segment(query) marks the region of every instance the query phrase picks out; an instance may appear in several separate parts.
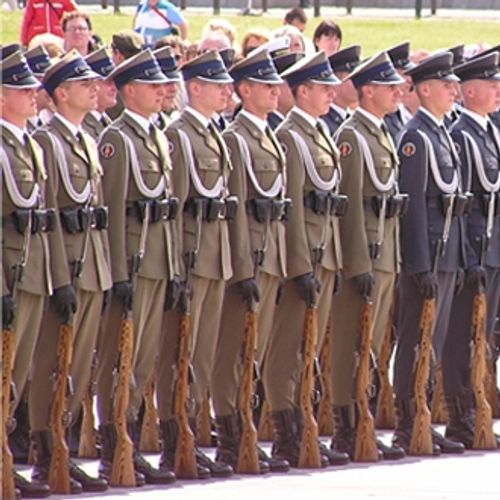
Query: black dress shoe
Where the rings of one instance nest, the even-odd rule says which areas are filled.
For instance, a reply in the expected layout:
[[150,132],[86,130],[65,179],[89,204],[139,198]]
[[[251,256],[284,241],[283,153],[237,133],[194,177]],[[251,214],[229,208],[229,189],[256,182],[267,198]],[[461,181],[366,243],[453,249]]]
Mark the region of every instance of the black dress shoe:
[[336,466],[340,466],[348,464],[350,461],[349,454],[344,452],[337,451],[329,448],[323,443],[319,441],[320,454],[328,459],[329,465]]
[[[48,485],[49,471],[49,466],[41,465],[35,465],[33,469],[31,478],[33,483],[40,483]],[[75,495],[81,494],[83,492],[83,488],[80,482],[73,478],[70,473],[69,481],[70,483],[70,494]]]
[[[111,480],[112,472],[112,466],[113,468],[112,462],[107,461],[101,459],[98,470],[98,477],[104,480],[109,484]],[[144,475],[136,470],[134,471],[136,487],[140,487],[145,486],[146,482]]]
[[444,437],[435,430],[431,429],[432,438],[433,444],[438,445],[442,454],[463,454],[465,451],[465,447],[463,443],[451,440]]
[[70,477],[79,482],[85,492],[102,492],[107,490],[109,486],[107,481],[100,477],[95,478],[90,476],[74,462],[70,459],[69,465],[69,469]]
[[391,445],[393,446],[388,446],[379,439],[377,438],[376,443],[378,450],[382,452],[384,460],[399,460],[406,457],[406,453],[404,449],[396,444]]
[[216,477],[223,478],[232,476],[234,472],[233,468],[229,465],[225,463],[221,462],[215,462],[208,457],[202,450],[197,447],[195,451],[196,456],[196,460],[198,465],[209,470],[212,477]]
[[290,469],[290,465],[288,461],[284,459],[270,457],[260,446],[257,446],[258,455],[260,464],[263,462],[268,464],[270,472],[288,472]]
[[140,452],[134,451],[133,457],[134,467],[136,471],[141,473],[144,477],[147,484],[170,484],[176,480],[175,474],[170,470],[166,470],[165,468],[159,469],[152,466],[144,457]]
[[20,493],[23,498],[45,498],[50,496],[51,492],[50,487],[46,484],[34,481],[33,483],[29,481],[16,471],[13,471],[13,474],[15,487]]

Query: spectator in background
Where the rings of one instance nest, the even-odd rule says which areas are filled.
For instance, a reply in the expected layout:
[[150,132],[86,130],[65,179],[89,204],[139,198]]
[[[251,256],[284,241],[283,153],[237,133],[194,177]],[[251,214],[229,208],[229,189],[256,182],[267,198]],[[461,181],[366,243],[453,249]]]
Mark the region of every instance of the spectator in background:
[[63,16],[66,12],[77,11],[77,6],[74,0],[27,0],[26,6],[22,19],[20,39],[23,46],[27,47],[34,36],[44,33],[52,33],[63,38],[63,30],[61,24]]
[[92,27],[90,18],[86,13],[79,11],[75,11],[63,14],[62,25],[65,52],[68,52],[73,49],[77,50],[80,54],[84,57],[98,48],[92,33]]
[[243,57],[246,57],[251,51],[270,40],[271,36],[267,30],[261,28],[257,28],[246,32],[241,43],[241,53]]
[[313,42],[317,51],[323,50],[328,57],[332,55],[338,51],[341,45],[342,39],[342,32],[340,27],[332,20],[325,20],[319,23],[313,35]]
[[296,28],[302,33],[304,32],[307,22],[307,17],[304,11],[301,7],[296,7],[289,10],[285,15],[283,22],[284,25],[290,25]]
[[146,44],[153,46],[159,38],[169,35],[180,35],[182,39],[186,39],[188,31],[186,21],[178,8],[167,0],[142,0],[137,7],[133,22],[133,29],[144,37]]
[[279,28],[273,32],[274,38],[279,38],[284,36],[288,37],[290,41],[289,50],[291,52],[306,52],[306,47],[304,38],[301,32],[295,27],[291,25],[286,25]]
[[201,38],[204,39],[208,36],[213,32],[220,32],[224,34],[229,40],[231,46],[233,49],[235,44],[236,38],[236,30],[234,26],[227,20],[222,18],[214,18],[207,23],[203,28]]
[[64,39],[49,32],[39,34],[32,38],[28,46],[28,51],[38,46],[42,46],[47,52],[51,58],[61,57],[64,53]]

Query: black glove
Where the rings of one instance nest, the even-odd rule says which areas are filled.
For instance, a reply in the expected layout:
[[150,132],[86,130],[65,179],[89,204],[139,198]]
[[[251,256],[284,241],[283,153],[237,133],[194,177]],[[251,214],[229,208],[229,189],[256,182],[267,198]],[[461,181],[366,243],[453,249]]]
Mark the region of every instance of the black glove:
[[468,285],[474,287],[478,289],[486,286],[486,271],[484,267],[480,265],[475,265],[468,268],[466,272],[466,281]]
[[62,287],[55,289],[53,294],[52,299],[56,312],[63,321],[68,323],[70,315],[74,313],[77,307],[75,291],[73,285],[67,285]]
[[313,273],[308,273],[294,278],[295,283],[297,287],[297,291],[301,299],[305,301],[306,304],[309,308],[314,306],[316,302],[316,296],[319,291],[321,286],[318,280],[314,277]]
[[103,291],[103,295],[102,308],[101,312],[104,313],[108,307],[111,299],[111,291],[110,289]]
[[277,290],[275,304],[278,305],[280,304],[283,298],[284,294],[285,284],[283,279],[280,279],[279,282]]
[[465,273],[463,269],[459,268],[456,273],[456,278],[455,283],[454,294],[455,296],[459,295],[462,291],[464,287],[465,281]]
[[15,316],[15,304],[13,299],[11,295],[7,293],[7,295],[2,296],[2,327],[7,328],[13,323]]
[[433,299],[437,297],[437,292],[438,288],[437,279],[433,272],[428,271],[426,272],[418,273],[414,275],[414,278],[420,291],[421,295],[423,295],[425,299]]
[[333,296],[337,295],[342,291],[343,283],[343,279],[342,272],[338,270],[335,274],[334,281],[333,292]]
[[186,281],[182,281],[180,284],[179,298],[178,301],[179,306],[182,313],[186,313],[187,309],[188,309],[188,305],[191,301],[193,297],[193,290],[191,286],[188,286],[188,283]]
[[167,286],[164,306],[164,310],[167,311],[174,309],[179,300],[181,292],[181,281],[179,275],[174,275],[173,279],[167,282]]
[[260,301],[260,295],[257,283],[255,278],[249,278],[236,283],[236,288],[238,292],[246,303],[249,308],[253,301],[258,302]]
[[113,285],[113,293],[117,299],[121,304],[126,311],[130,311],[132,308],[133,295],[132,284],[130,281],[126,280],[125,281],[115,282]]
[[366,298],[370,298],[375,284],[375,280],[374,276],[372,272],[368,272],[353,277],[354,284],[358,293],[363,297]]

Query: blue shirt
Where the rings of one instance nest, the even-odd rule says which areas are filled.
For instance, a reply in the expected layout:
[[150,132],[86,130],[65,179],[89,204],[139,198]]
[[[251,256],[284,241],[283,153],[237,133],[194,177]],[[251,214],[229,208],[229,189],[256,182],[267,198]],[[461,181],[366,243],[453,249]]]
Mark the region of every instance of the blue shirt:
[[178,8],[166,0],[161,0],[156,4],[156,8],[167,18],[169,22],[162,16],[153,10],[148,4],[148,0],[144,0],[137,6],[134,30],[139,33],[144,37],[146,44],[153,45],[159,39],[165,36],[172,34],[172,28],[185,22]]

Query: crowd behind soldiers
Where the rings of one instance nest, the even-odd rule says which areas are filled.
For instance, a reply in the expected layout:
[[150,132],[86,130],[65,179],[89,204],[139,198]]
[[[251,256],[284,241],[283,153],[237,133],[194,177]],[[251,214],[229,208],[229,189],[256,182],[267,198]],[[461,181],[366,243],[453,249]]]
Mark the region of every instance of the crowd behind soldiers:
[[[133,320],[134,336],[127,432],[133,442],[134,484],[168,484],[175,480],[176,448],[179,429],[175,405],[179,323],[190,311],[189,359],[192,366],[190,424],[196,435],[196,418],[209,394],[216,448],[214,461],[196,446],[196,478],[229,477],[237,471],[241,428],[239,397],[246,312],[256,312],[258,327],[255,355],[259,376],[256,386],[265,409],[259,417],[271,423],[272,453],[258,449],[258,472],[285,472],[300,465],[304,415],[299,401],[304,360],[304,319],[311,308],[317,313],[317,356],[326,344],[324,385],[330,386],[331,446],[319,442],[320,467],[339,466],[358,459],[356,391],[360,322],[366,303],[371,303],[372,387],[379,388],[383,342],[395,343],[394,386],[395,430],[391,446],[377,439],[377,453],[370,461],[396,460],[410,454],[415,408],[415,367],[418,362],[421,314],[427,300],[435,298],[436,314],[432,325],[433,369],[428,383],[430,404],[434,380],[441,379],[447,413],[445,436],[432,429],[432,454],[459,453],[475,447],[475,402],[471,385],[471,330],[474,297],[483,290],[487,299],[486,336],[492,353],[495,349],[494,329],[500,301],[500,51],[498,46],[465,58],[463,45],[434,53],[412,52],[406,42],[363,60],[359,44],[340,49],[342,31],[333,21],[323,21],[317,29],[311,51],[301,35],[305,22],[299,15],[274,36],[257,29],[244,34],[240,52],[234,49],[235,32],[226,21],[213,21],[189,55],[182,40],[171,36],[146,49],[139,34],[127,29],[113,35],[110,47],[88,52],[91,23],[86,14],[72,12],[63,23],[81,26],[78,39],[60,54],[42,43],[25,51],[17,44],[1,46],[2,284],[2,325],[15,331],[16,345],[11,375],[16,389],[10,409],[18,424],[7,429],[16,461],[26,460],[28,434],[35,454],[31,482],[14,470],[15,487],[23,497],[48,497],[52,450],[51,414],[60,325],[74,326],[71,366],[72,391],[67,398],[67,442],[76,451],[82,402],[95,385],[100,455],[99,477],[89,477],[72,457],[68,464],[71,493],[106,491],[110,482],[117,439],[114,417],[116,352],[124,313]],[[155,467],[139,451],[141,411],[145,389],[154,371],[161,445],[160,463]]]

